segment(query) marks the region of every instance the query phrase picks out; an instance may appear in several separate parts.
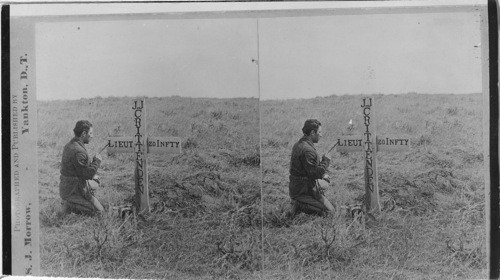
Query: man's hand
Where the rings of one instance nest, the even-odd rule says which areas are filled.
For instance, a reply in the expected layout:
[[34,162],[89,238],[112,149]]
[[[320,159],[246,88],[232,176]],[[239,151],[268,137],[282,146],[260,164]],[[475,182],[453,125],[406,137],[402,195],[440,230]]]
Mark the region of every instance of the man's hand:
[[324,160],[325,158],[329,160],[327,161],[331,161],[331,159],[330,155],[326,154],[324,154],[323,157]]
[[92,179],[93,180],[100,184],[100,179],[98,175],[96,174],[95,174]]
[[102,156],[100,154],[96,154],[94,157],[94,161],[96,159],[100,161],[102,161]]
[[97,189],[99,185],[99,183],[93,180],[89,180],[87,181],[92,191],[93,191]]
[[329,183],[330,183],[330,178],[328,174],[324,174],[322,179]]

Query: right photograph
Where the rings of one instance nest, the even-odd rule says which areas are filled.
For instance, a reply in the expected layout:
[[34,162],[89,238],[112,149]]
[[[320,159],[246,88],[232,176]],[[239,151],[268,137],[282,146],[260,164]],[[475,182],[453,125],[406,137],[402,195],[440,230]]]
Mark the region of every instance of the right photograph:
[[263,278],[268,279],[475,279],[488,277],[488,194],[489,189],[488,98],[488,42],[486,9],[472,6],[443,6],[344,10],[307,15],[266,18],[258,19],[258,53],[260,105],[263,234]]

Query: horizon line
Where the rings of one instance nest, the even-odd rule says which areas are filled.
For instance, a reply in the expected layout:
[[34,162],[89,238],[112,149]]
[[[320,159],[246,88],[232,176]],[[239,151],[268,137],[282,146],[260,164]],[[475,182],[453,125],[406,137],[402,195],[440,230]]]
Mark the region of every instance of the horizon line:
[[88,97],[81,97],[77,99],[41,99],[37,98],[36,101],[50,102],[61,101],[77,101],[81,100],[104,99],[142,99],[165,98],[175,98],[198,99],[217,99],[221,100],[228,99],[258,99],[262,101],[299,100],[322,98],[326,98],[348,96],[366,96],[389,95],[469,95],[482,94],[483,92],[455,93],[439,93],[417,92],[408,92],[404,93],[356,93],[334,94],[321,96],[307,97],[279,98],[262,98],[254,96],[242,97],[212,97],[208,96],[204,97],[182,96],[178,95],[164,96],[108,96],[104,97],[100,96]]

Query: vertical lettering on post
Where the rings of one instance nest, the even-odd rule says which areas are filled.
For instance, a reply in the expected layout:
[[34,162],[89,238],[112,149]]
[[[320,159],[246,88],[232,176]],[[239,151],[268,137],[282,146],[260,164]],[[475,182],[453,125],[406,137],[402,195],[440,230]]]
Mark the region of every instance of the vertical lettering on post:
[[364,169],[365,181],[365,205],[368,212],[376,211],[380,211],[379,197],[378,192],[378,184],[376,168],[376,147],[372,141],[374,138],[376,142],[375,134],[370,128],[371,120],[372,118],[371,113],[371,109],[373,105],[373,98],[364,98],[361,106],[363,109],[363,114],[365,129],[363,136],[364,148],[365,170]]
[[133,139],[135,158],[136,163],[135,174],[136,205],[139,213],[148,212],[150,211],[149,202],[149,196],[147,172],[146,141],[146,121],[145,99],[140,100],[134,100],[134,105],[132,109],[134,110],[134,122],[136,130]]

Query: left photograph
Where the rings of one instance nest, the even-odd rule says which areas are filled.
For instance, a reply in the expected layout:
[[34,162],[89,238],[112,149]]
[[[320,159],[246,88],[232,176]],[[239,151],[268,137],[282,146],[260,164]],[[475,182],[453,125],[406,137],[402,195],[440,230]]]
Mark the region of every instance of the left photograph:
[[59,277],[136,278],[250,278],[259,276],[261,268],[261,209],[258,71],[257,67],[258,51],[256,21],[252,19],[133,15],[93,16],[54,17],[34,23],[34,52],[31,67],[35,67],[36,83],[37,153],[39,204],[40,275]]

